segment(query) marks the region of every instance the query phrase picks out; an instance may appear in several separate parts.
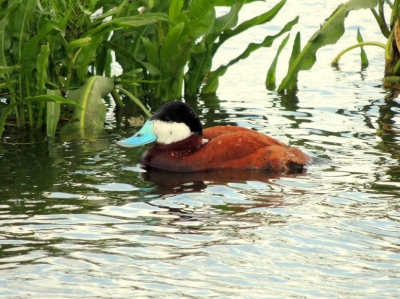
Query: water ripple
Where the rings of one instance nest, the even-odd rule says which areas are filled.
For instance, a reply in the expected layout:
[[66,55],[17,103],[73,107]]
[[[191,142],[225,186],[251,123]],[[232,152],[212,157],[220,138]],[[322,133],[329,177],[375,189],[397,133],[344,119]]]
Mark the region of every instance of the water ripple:
[[[315,67],[300,76],[297,96],[279,95],[264,90],[265,76],[250,76],[247,72],[265,73],[279,43],[271,51],[255,53],[248,59],[235,65],[221,78],[218,97],[203,97],[193,103],[206,126],[221,124],[241,125],[275,137],[312,155],[315,161],[302,175],[274,175],[257,172],[232,171],[215,173],[175,174],[141,169],[137,164],[146,147],[128,150],[115,147],[114,141],[132,133],[137,129],[107,127],[111,137],[89,142],[61,142],[20,145],[0,144],[1,173],[0,178],[0,297],[9,298],[359,298],[399,298],[400,272],[400,218],[399,115],[398,98],[380,87],[384,60],[380,50],[368,49],[371,63],[368,68],[360,69],[358,53],[347,53],[338,69],[331,69],[328,62],[347,44],[354,44],[354,35],[347,29],[339,44],[321,49]],[[301,19],[302,38],[309,38],[326,16],[320,11],[331,11],[339,2],[314,1],[310,3],[296,1],[285,11],[280,22],[289,21],[298,14],[309,16]],[[224,64],[242,52],[247,44],[281,28],[273,23],[257,27],[251,33],[224,45],[224,55],[216,58],[217,64]],[[363,11],[358,11],[346,20],[346,28],[362,28],[365,40],[380,40],[380,31]],[[274,4],[256,1],[240,18],[248,18]],[[110,106],[108,123],[114,123],[114,109]],[[283,50],[282,61],[291,54]]]

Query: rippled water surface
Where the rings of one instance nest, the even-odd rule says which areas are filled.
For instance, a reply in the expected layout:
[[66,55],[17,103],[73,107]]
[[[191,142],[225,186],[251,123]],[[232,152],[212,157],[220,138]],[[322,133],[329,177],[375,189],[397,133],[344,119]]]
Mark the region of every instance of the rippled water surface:
[[[400,298],[400,232],[399,101],[394,93],[382,87],[383,55],[381,49],[367,48],[371,66],[362,70],[357,50],[345,55],[339,69],[331,68],[329,61],[345,46],[356,42],[356,28],[360,26],[365,40],[383,40],[368,11],[351,14],[346,24],[347,32],[339,44],[321,49],[315,67],[310,71],[301,73],[297,97],[281,97],[264,89],[266,71],[278,45],[261,51],[234,67],[221,79],[218,98],[202,98],[197,102],[191,102],[205,125],[230,124],[245,126],[270,135],[300,148],[319,160],[304,175],[270,176],[252,172],[235,172],[201,175],[184,175],[142,171],[136,163],[146,147],[127,150],[115,147],[114,141],[133,134],[137,129],[116,125],[112,107],[108,117],[108,136],[96,141],[76,143],[38,141],[33,144],[21,144],[31,138],[8,136],[0,147],[0,295],[4,298],[356,298]],[[288,1],[281,18],[227,44],[218,58],[218,63],[226,63],[241,52],[249,42],[259,42],[268,34],[274,34],[283,24],[300,14],[303,45],[340,1]],[[245,10],[242,18],[248,18],[273,4],[260,2]],[[278,81],[286,71],[288,53],[283,53]]]

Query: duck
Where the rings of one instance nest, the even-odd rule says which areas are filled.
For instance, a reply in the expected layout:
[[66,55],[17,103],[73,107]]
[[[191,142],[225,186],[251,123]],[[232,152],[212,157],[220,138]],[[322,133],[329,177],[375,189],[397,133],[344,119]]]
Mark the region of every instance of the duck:
[[296,147],[292,147],[271,137],[250,129],[238,126],[216,126],[204,129],[199,117],[187,103],[178,100],[167,102],[159,108],[137,133],[130,137],[116,142],[119,147],[131,148],[155,142],[153,146],[146,150],[140,159],[140,163],[145,167],[174,172],[191,172],[234,169],[235,170],[260,170],[272,173],[304,173],[306,165],[312,162],[312,158]]

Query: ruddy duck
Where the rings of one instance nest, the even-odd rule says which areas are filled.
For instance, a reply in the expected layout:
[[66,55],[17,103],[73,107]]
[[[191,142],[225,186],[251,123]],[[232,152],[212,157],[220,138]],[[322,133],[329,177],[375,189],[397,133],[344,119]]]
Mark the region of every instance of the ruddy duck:
[[202,124],[199,118],[189,105],[180,101],[171,101],[160,107],[155,113],[135,135],[127,139],[118,141],[117,145],[124,147],[135,147],[155,141],[155,144],[144,153],[140,161],[144,166],[176,172],[189,172],[228,169],[261,170],[276,173],[300,173],[304,171],[304,166],[311,162],[313,159],[297,148],[291,147],[275,139],[247,128],[232,126],[219,126],[203,129]]

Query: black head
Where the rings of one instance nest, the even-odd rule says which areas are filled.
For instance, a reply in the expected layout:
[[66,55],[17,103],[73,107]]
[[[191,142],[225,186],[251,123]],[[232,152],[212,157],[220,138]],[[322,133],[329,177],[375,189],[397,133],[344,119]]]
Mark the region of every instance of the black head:
[[159,120],[164,122],[177,123],[183,123],[187,125],[192,133],[197,135],[202,136],[203,132],[202,128],[202,124],[199,118],[192,108],[187,104],[183,102],[179,101],[172,101],[166,103],[159,108],[153,115],[150,120]]

